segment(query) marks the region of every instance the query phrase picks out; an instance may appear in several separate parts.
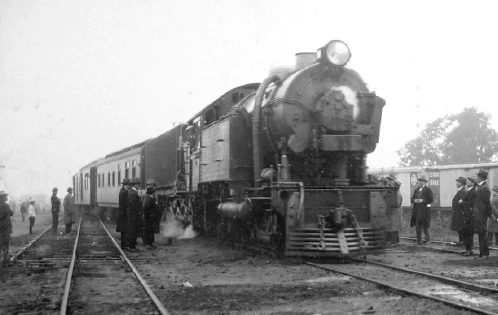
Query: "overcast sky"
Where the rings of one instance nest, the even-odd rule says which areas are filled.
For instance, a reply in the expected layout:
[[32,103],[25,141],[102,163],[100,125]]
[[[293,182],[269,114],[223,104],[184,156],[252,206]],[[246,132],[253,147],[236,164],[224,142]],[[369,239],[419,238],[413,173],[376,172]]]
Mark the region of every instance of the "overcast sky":
[[53,186],[63,187],[62,192],[71,184],[71,177],[80,167],[106,154],[163,133],[179,122],[186,120],[226,91],[241,84],[263,81],[271,67],[292,64],[296,52],[314,51],[332,39],[341,39],[350,46],[353,55],[349,65],[360,73],[371,89],[386,100],[379,145],[368,161],[370,168],[398,166],[396,151],[419,133],[426,123],[444,115],[459,112],[465,107],[473,106],[492,115],[493,127],[498,129],[495,89],[498,70],[497,19],[494,1],[264,1],[156,0],[114,1],[64,0],[56,1],[0,0],[0,166],[0,190],[6,189],[15,195],[40,191],[50,193]]

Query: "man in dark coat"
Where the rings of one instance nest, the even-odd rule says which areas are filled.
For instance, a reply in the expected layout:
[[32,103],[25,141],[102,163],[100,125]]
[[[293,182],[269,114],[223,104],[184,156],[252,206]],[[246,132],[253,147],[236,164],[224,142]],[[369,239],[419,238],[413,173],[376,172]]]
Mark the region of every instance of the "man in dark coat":
[[3,266],[5,267],[9,265],[9,249],[12,231],[12,225],[10,217],[13,216],[13,212],[7,203],[7,198],[8,194],[4,191],[0,191],[0,248],[3,253]]
[[58,190],[56,187],[52,189],[53,193],[51,197],[51,202],[52,222],[52,228],[55,234],[57,232],[58,223],[59,219],[59,215],[61,203],[60,199],[57,196]]
[[141,183],[140,178],[131,178],[131,184],[132,186],[128,193],[127,214],[127,237],[128,245],[131,251],[139,251],[136,247],[137,243],[137,237],[140,236],[143,228],[143,219],[142,206],[141,199],[138,193],[138,189]]
[[154,234],[156,230],[156,224],[159,211],[159,207],[154,195],[155,190],[154,186],[147,186],[146,193],[143,197],[143,205],[144,223],[143,239],[145,243],[145,249],[155,249],[154,242]]
[[467,189],[464,197],[457,202],[462,206],[463,213],[462,218],[463,223],[462,230],[464,241],[466,249],[464,253],[461,253],[465,256],[473,256],[473,237],[475,229],[474,216],[473,212],[476,193],[477,179],[468,176],[467,181]]
[[118,215],[117,219],[116,232],[121,232],[121,248],[126,250],[128,246],[126,238],[127,238],[127,216],[128,198],[128,194],[130,187],[130,178],[125,178],[122,182],[122,187],[119,193],[119,204]]
[[387,240],[390,241],[391,245],[395,245],[399,244],[399,231],[401,231],[401,208],[403,199],[400,190],[401,182],[397,180],[394,174],[390,174],[387,178],[388,182],[387,186],[392,187],[397,187],[398,189],[396,193],[396,204],[392,206],[387,209],[387,214],[386,218],[388,223],[386,228]]
[[29,202],[27,201],[23,201],[21,204],[20,209],[20,211],[22,218],[23,223],[25,221],[25,217],[28,211],[29,206]]
[[491,196],[491,192],[486,182],[488,174],[487,170],[480,169],[477,175],[478,186],[476,193],[474,208],[475,227],[478,235],[479,241],[480,254],[478,259],[485,259],[489,258],[489,249],[487,233],[487,219],[491,217],[492,213],[491,203],[490,200]]
[[492,194],[493,196],[491,202],[492,211],[492,215],[490,219],[488,219],[487,232],[488,230],[488,244],[492,244],[493,239],[493,235],[495,239],[495,244],[497,244],[498,246],[498,220],[497,222],[498,214],[498,185],[495,185],[492,189]]
[[417,235],[417,244],[422,245],[422,227],[425,235],[425,243],[430,244],[431,242],[429,230],[430,226],[431,216],[431,210],[430,205],[433,201],[433,193],[431,189],[427,186],[427,179],[425,175],[421,175],[418,179],[419,185],[420,187],[415,190],[411,200],[413,204],[413,210],[410,227],[415,226]]
[[463,208],[459,201],[462,200],[466,192],[465,187],[467,180],[465,177],[460,177],[456,180],[457,192],[452,201],[452,211],[453,209],[450,227],[451,230],[458,232],[459,238],[459,244],[464,244],[463,233],[462,234],[463,222]]

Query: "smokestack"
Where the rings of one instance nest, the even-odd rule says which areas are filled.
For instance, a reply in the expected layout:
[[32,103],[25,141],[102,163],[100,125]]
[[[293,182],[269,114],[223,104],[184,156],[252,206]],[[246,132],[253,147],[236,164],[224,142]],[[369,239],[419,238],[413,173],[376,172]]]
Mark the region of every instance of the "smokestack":
[[301,52],[295,54],[295,59],[296,61],[295,66],[295,70],[299,70],[313,64],[317,62],[316,57],[316,53],[314,52]]
[[279,78],[283,78],[287,77],[288,74],[294,71],[293,66],[278,66],[270,68],[269,72],[269,76],[275,75],[279,77]]

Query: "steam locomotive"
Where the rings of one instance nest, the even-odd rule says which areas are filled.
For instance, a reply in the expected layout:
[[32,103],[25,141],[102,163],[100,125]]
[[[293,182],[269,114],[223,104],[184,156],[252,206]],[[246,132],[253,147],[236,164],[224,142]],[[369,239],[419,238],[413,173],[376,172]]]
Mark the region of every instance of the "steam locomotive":
[[384,100],[369,90],[360,76],[346,65],[352,56],[349,47],[342,41],[332,40],[315,53],[297,53],[295,68],[272,74],[261,83],[248,84],[232,89],[207,106],[185,123],[178,125],[161,135],[110,154],[85,166],[73,177],[76,203],[83,208],[110,210],[118,208],[118,193],[122,179],[137,176],[141,177],[143,185],[152,178],[156,184],[156,200],[167,212],[193,224],[196,230],[206,235],[242,244],[263,246],[290,256],[331,256],[363,253],[373,250],[382,249],[385,245],[388,209],[395,205],[395,188],[374,186],[368,182],[366,160],[367,154],[373,152],[378,142]]

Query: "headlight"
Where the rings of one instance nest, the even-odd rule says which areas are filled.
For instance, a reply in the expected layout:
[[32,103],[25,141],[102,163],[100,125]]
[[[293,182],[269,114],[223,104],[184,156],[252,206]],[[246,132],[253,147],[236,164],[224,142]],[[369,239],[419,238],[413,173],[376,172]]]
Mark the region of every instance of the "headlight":
[[318,59],[325,59],[334,65],[339,66],[344,66],[349,61],[351,57],[351,53],[348,46],[343,42],[339,40],[331,40],[327,45],[322,48],[318,49]]

